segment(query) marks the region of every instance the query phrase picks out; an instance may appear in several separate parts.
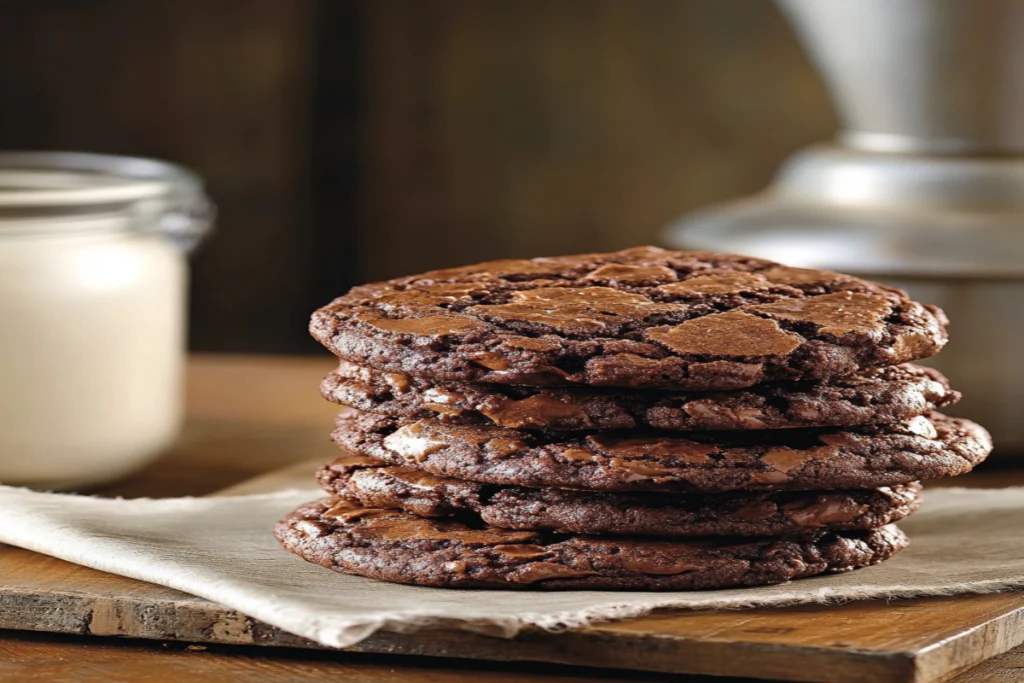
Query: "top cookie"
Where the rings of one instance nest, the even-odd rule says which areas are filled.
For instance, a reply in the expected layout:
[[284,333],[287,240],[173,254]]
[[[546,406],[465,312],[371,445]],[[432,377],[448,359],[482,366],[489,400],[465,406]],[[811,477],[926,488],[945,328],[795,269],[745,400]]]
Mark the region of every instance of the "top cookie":
[[465,381],[528,385],[577,384],[693,390],[728,390],[748,387],[770,380],[828,379],[935,355],[946,342],[945,317],[939,309],[911,301],[902,291],[839,273],[786,267],[769,261],[739,256],[640,247],[612,253],[489,262],[360,286],[314,313],[310,327],[312,335],[343,359],[391,372],[400,372],[444,382]]

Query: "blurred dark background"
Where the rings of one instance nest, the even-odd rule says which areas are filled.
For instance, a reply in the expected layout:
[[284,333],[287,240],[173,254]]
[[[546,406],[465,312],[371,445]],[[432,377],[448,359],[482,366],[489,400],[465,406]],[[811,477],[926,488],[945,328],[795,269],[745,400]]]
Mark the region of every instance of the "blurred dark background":
[[774,5],[764,0],[91,0],[0,0],[0,148],[67,149],[168,158],[203,174],[220,212],[218,230],[194,259],[191,322],[194,349],[278,352],[312,351],[304,326],[310,311],[357,282],[478,260],[612,249],[656,241],[664,224],[684,211],[760,189],[789,151],[832,134],[836,123],[823,87]]

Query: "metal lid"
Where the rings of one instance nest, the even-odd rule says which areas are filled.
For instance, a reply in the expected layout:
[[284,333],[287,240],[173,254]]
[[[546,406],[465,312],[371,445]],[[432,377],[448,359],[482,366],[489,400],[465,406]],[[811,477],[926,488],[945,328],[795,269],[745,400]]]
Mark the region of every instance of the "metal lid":
[[205,194],[201,177],[183,167],[151,159],[68,152],[0,152],[0,224],[6,219],[125,212],[141,219],[133,222],[138,228],[155,230],[168,235],[187,250],[193,248],[209,230],[215,210]]

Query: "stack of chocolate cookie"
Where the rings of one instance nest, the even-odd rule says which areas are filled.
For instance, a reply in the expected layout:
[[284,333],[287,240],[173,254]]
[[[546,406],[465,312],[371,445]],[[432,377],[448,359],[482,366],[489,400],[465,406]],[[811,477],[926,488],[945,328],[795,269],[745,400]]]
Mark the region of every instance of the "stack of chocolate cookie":
[[276,535],[291,552],[332,569],[398,582],[447,587],[680,590],[759,585],[862,567],[884,561],[908,543],[893,523],[917,509],[921,479],[964,474],[989,454],[990,438],[980,426],[934,412],[959,398],[937,371],[906,363],[938,353],[946,341],[944,315],[897,290],[838,273],[793,268],[742,256],[637,248],[609,254],[490,262],[357,287],[313,315],[311,333],[343,360],[321,386],[326,399],[346,405],[333,436],[343,454],[318,474],[329,497],[302,507],[278,523]]

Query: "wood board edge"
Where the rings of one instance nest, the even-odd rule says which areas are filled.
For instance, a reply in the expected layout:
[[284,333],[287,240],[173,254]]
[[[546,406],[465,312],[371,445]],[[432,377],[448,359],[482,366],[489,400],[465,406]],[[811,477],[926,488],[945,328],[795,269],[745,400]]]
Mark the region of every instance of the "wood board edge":
[[1004,653],[1024,643],[1024,606],[998,614],[974,627],[916,653],[914,683],[944,683],[991,658]]
[[[410,634],[381,631],[344,651],[371,653],[431,656],[494,661],[524,661],[681,674],[710,674],[806,681],[810,683],[852,683],[869,680],[879,683],[910,683],[915,666],[912,655],[866,651],[837,652],[821,648],[804,648],[763,643],[709,642],[692,638],[671,638],[648,633],[608,634],[593,628],[555,634],[531,628],[512,640],[454,629],[432,629]],[[73,634],[192,642],[331,650],[211,602],[185,595],[182,600],[161,598],[142,602],[129,596],[119,599],[73,592],[56,592],[41,599],[38,594],[0,590],[0,628]]]

